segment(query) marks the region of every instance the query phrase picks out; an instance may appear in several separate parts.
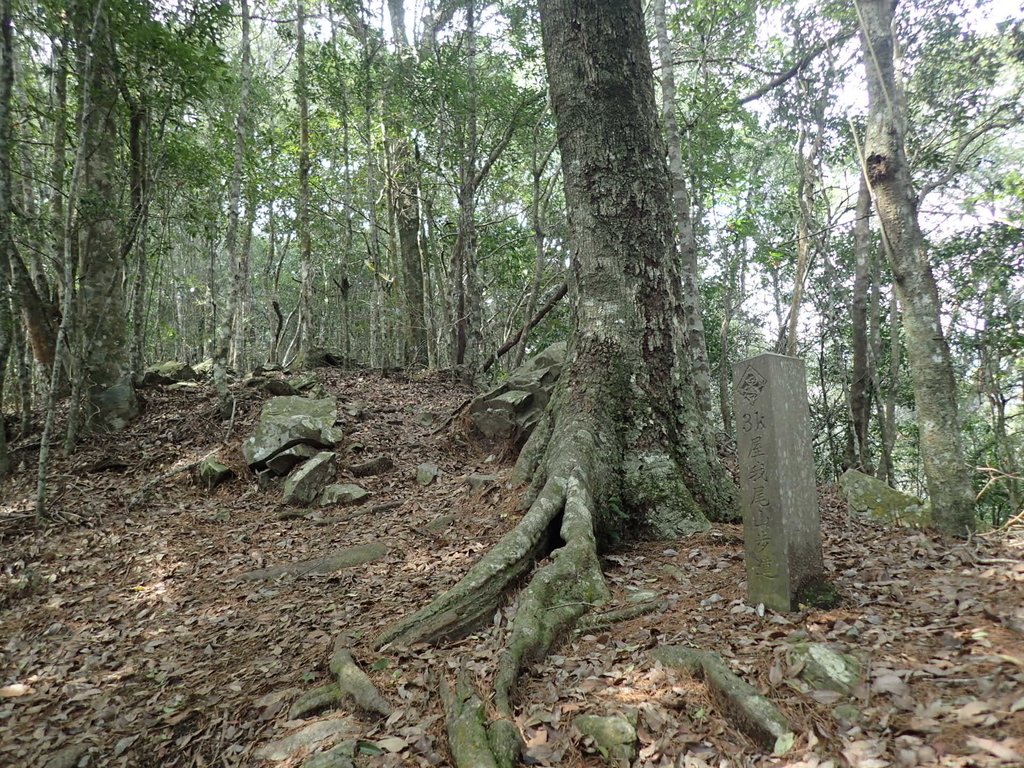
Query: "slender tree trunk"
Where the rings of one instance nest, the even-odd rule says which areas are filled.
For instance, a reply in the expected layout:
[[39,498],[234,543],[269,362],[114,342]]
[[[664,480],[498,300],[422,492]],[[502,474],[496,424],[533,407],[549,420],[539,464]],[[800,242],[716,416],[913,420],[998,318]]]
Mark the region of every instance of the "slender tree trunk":
[[965,460],[958,414],[955,378],[950,354],[941,325],[941,304],[918,219],[918,202],[912,184],[904,146],[905,116],[893,66],[894,44],[892,25],[893,0],[862,0],[858,4],[862,27],[861,39],[868,84],[869,117],[864,150],[865,171],[882,228],[883,240],[904,313],[903,325],[907,338],[907,356],[914,388],[922,461],[936,526],[945,533],[962,537],[975,529],[974,501],[970,470]]
[[672,187],[673,210],[681,268],[684,331],[687,337],[686,348],[690,363],[698,405],[708,429],[709,446],[714,447],[713,423],[710,417],[714,411],[711,390],[711,376],[700,294],[700,271],[697,259],[697,247],[682,151],[682,142],[676,114],[676,89],[674,55],[668,33],[666,13],[666,0],[654,0],[653,5],[659,57],[663,123],[668,156],[668,165]]
[[92,4],[83,2],[77,20],[80,25],[79,39],[82,44],[91,43],[88,84],[90,108],[84,113],[82,139],[86,148],[83,180],[79,272],[83,378],[71,384],[82,383],[88,402],[87,425],[119,430],[138,413],[138,403],[131,381],[123,286],[124,266],[120,233],[120,212],[112,202],[118,200],[117,125],[117,94],[115,84],[114,44],[106,11],[95,13],[95,30],[90,30],[83,17],[91,10]]
[[0,480],[7,476],[11,468],[7,447],[3,395],[8,361],[14,333],[14,320],[9,294],[10,261],[14,250],[14,242],[11,229],[13,208],[12,168],[13,124],[11,112],[14,77],[13,72],[13,21],[11,0],[0,0]]
[[233,166],[228,188],[228,220],[225,238],[225,248],[231,281],[227,293],[226,305],[216,328],[213,350],[213,377],[219,400],[222,419],[232,416],[234,404],[228,388],[226,372],[232,339],[232,331],[245,287],[247,264],[238,247],[238,233],[248,127],[248,105],[251,77],[250,48],[250,24],[248,0],[241,0],[241,79],[238,108],[235,116]]
[[310,228],[309,191],[310,162],[307,69],[305,58],[305,0],[296,0],[296,61],[297,77],[296,94],[299,110],[299,194],[297,202],[300,272],[301,284],[297,359],[300,367],[306,364],[309,354],[315,342],[313,316],[313,271]]
[[144,334],[143,321],[147,288],[147,226],[149,199],[148,171],[149,111],[145,103],[146,94],[142,94],[137,103],[132,105],[130,120],[130,193],[131,205],[130,230],[126,237],[127,242],[124,251],[130,250],[133,242],[136,256],[136,266],[131,297],[132,343],[131,369],[134,374],[141,374],[144,366]]
[[[528,322],[534,316],[541,289],[544,272],[547,263],[545,221],[544,216],[550,188],[542,183],[546,168],[556,146],[554,143],[542,154],[540,142],[541,121],[534,126],[531,164],[532,188],[530,210],[530,218],[533,234],[535,257],[534,271],[523,315],[524,321]],[[513,371],[521,365],[525,357],[529,336],[528,330],[524,330],[518,343],[510,367]]]
[[871,410],[871,375],[868,344],[868,303],[871,278],[871,239],[870,222],[871,206],[870,193],[865,176],[861,173],[853,232],[853,243],[855,272],[850,311],[852,335],[852,368],[849,392],[849,403],[853,444],[853,467],[863,472],[872,473],[868,439]]
[[476,6],[473,0],[466,5],[467,88],[465,125],[460,150],[461,161],[460,174],[458,232],[453,251],[450,277],[453,285],[452,309],[455,313],[453,320],[453,364],[459,368],[464,382],[472,384],[476,377],[479,351],[481,340],[479,283],[476,271],[476,257],[477,241],[475,215],[477,180],[478,140],[476,78]]
[[[342,135],[341,159],[343,167],[345,202],[345,217],[337,283],[341,308],[341,319],[339,331],[340,349],[346,365],[351,364],[351,292],[352,286],[349,276],[349,261],[352,256],[354,240],[354,218],[355,192],[352,176],[351,132],[348,107],[349,95],[344,79],[339,78],[338,87],[339,100],[341,105]],[[331,46],[334,57],[340,61],[341,57],[337,44],[337,24],[333,13],[330,17],[331,25]]]

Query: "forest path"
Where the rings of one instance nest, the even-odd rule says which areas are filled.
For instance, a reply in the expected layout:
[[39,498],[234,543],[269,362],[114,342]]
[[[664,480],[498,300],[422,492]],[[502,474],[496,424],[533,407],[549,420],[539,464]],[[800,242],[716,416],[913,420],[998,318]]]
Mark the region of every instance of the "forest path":
[[[376,653],[367,646],[378,630],[455,582],[516,520],[517,493],[499,483],[477,493],[464,480],[472,472],[507,476],[508,466],[462,438],[458,429],[433,430],[466,396],[447,380],[317,371],[327,392],[340,400],[345,432],[340,465],[388,455],[396,466],[385,473],[356,480],[373,495],[364,506],[319,510],[302,519],[282,519],[278,490],[259,491],[238,450],[267,395],[255,388],[238,387],[239,411],[227,444],[211,391],[147,390],[148,407],[141,421],[116,436],[96,438],[53,467],[54,509],[63,520],[41,529],[20,518],[31,492],[35,457],[31,444],[19,448],[27,466],[5,488],[0,517],[0,766],[256,766],[276,741],[312,727],[327,747],[338,736],[362,739],[361,766],[449,765],[436,680],[463,670],[485,682],[493,671],[510,608],[474,636],[448,646]],[[741,529],[722,525],[692,540],[634,545],[604,559],[615,608],[645,590],[661,594],[666,609],[568,640],[524,679],[517,721],[535,765],[600,765],[570,728],[575,715],[638,711],[639,765],[926,766],[1014,766],[1024,748],[1024,537],[979,540],[950,547],[920,532],[884,529],[850,518],[828,488],[822,490],[826,562],[844,600],[838,609],[780,616],[744,605]],[[717,710],[701,682],[651,662],[649,650],[667,644],[697,645],[715,651],[782,710],[798,730],[797,744],[784,759],[766,755]],[[329,680],[327,661],[340,636],[395,709],[391,718],[376,721],[342,709],[300,722],[288,721],[288,707],[298,696]],[[865,678],[849,701],[828,692],[801,692],[788,656],[793,640],[819,640],[867,659]],[[256,582],[238,579],[254,569],[324,557],[343,548],[377,542],[389,548],[384,558],[353,568]],[[239,475],[208,495],[183,471],[152,486],[138,506],[128,504],[144,485],[215,450]],[[443,472],[429,487],[416,484],[414,468],[429,461]],[[860,723],[842,726],[834,715],[842,702],[856,708]],[[278,752],[280,768],[299,765],[305,748]]]

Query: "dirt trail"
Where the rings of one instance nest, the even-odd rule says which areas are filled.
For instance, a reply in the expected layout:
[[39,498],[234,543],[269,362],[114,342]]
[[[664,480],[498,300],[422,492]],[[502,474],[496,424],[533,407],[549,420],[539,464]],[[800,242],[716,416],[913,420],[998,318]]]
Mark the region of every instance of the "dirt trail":
[[[388,455],[396,466],[383,474],[355,480],[373,494],[366,506],[321,510],[306,518],[282,520],[278,492],[258,490],[238,451],[266,396],[254,389],[239,389],[239,412],[226,445],[211,391],[148,390],[144,418],[122,435],[92,440],[70,459],[57,459],[53,481],[57,523],[39,529],[23,518],[36,460],[31,444],[18,451],[29,467],[4,488],[0,531],[0,765],[42,766],[59,754],[92,766],[262,766],[256,750],[306,724],[287,722],[288,705],[300,694],[327,680],[330,649],[339,634],[350,639],[356,658],[396,709],[385,722],[342,711],[325,713],[319,721],[353,714],[364,749],[358,765],[448,765],[436,678],[464,669],[483,678],[491,673],[508,611],[477,635],[446,647],[374,654],[366,646],[377,630],[451,584],[516,520],[516,493],[500,484],[473,492],[463,478],[474,471],[507,476],[508,465],[450,430],[432,430],[463,401],[464,393],[440,378],[412,380],[374,374],[319,372],[327,391],[340,399],[345,430],[341,465]],[[979,540],[950,549],[920,532],[885,531],[849,519],[833,497],[824,492],[826,560],[844,600],[840,608],[781,617],[742,605],[742,547],[739,528],[722,526],[692,540],[634,546],[606,558],[608,579],[619,603],[640,589],[661,592],[667,609],[567,641],[525,681],[518,721],[536,765],[599,765],[570,730],[575,714],[639,710],[640,765],[844,765],[1020,765],[1024,747],[1024,549],[1022,539]],[[766,756],[713,707],[700,683],[650,662],[647,650],[664,643],[700,645],[717,651],[779,706],[799,729],[798,742],[786,759]],[[797,691],[786,642],[802,637],[826,641],[869,658],[865,679],[852,698],[861,722],[850,727],[835,722],[835,697]],[[373,542],[388,545],[385,558],[352,569],[247,583],[237,576],[262,567],[322,557],[344,547]],[[209,496],[183,471],[151,487],[139,505],[128,508],[141,486],[214,450],[239,476]],[[439,481],[424,488],[414,481],[415,466],[425,461],[441,467]],[[361,511],[389,501],[393,507],[370,515]],[[299,753],[278,766],[300,765]]]

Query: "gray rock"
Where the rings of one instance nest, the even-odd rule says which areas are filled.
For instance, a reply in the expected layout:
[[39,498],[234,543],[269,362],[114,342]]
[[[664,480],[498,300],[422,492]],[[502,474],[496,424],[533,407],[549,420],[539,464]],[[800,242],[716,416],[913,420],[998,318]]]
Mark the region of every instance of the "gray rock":
[[284,450],[274,455],[266,461],[266,468],[279,477],[289,473],[299,464],[313,457],[319,452],[318,448],[308,444],[300,444]]
[[[340,436],[340,431],[334,428],[337,417],[337,405],[333,398],[315,399],[293,396],[273,397],[264,404],[255,432],[243,442],[242,449],[245,459],[249,466],[258,471],[268,467],[270,460],[291,448],[301,445],[311,446],[320,450],[332,448]],[[278,467],[275,471],[282,469],[287,472],[296,462],[285,461],[286,467]]]
[[919,499],[894,489],[878,479],[850,468],[839,479],[839,485],[844,497],[852,510],[857,513],[894,526],[910,526],[921,527],[929,525],[931,521],[931,513],[929,505]]
[[172,360],[150,366],[145,369],[141,379],[140,386],[145,387],[160,385],[167,385],[180,382],[194,381],[200,377],[195,370],[186,363]]
[[580,715],[573,720],[573,725],[584,736],[593,740],[593,745],[599,753],[613,764],[619,764],[623,761],[630,765],[636,756],[637,733],[636,728],[636,717],[629,718],[620,715],[614,716]]
[[849,727],[857,724],[861,718],[861,712],[854,704],[842,703],[833,708],[833,717],[840,725]]
[[301,750],[307,751],[327,739],[333,737],[354,737],[360,734],[360,727],[352,721],[347,719],[330,719],[317,721],[284,738],[269,743],[258,749],[255,754],[260,759],[279,762],[290,758]]
[[228,479],[234,474],[231,469],[211,456],[208,456],[201,461],[197,469],[197,472],[200,482],[207,491],[211,491],[217,486]]
[[370,496],[369,492],[357,485],[348,483],[344,484],[332,484],[325,487],[321,493],[318,502],[320,506],[345,505],[354,505],[364,503]]
[[191,367],[199,378],[205,378],[211,376],[213,371],[214,362],[212,358],[207,358]]
[[285,481],[282,493],[282,498],[285,503],[301,505],[307,505],[313,502],[321,493],[330,480],[337,473],[337,456],[332,452],[323,451],[319,453],[293,472]]
[[498,482],[499,478],[497,475],[487,474],[478,474],[474,473],[467,476],[467,482],[474,491],[479,492],[488,487]]
[[816,689],[823,689],[845,694],[850,692],[859,681],[861,676],[861,666],[858,660],[848,654],[840,653],[821,643],[799,643],[791,649],[791,660],[803,664],[799,677]]
[[78,763],[81,757],[88,752],[88,746],[84,744],[77,744],[64,747],[51,755],[44,764],[44,768],[74,768]]
[[118,431],[126,426],[140,413],[140,405],[130,376],[124,376],[121,380],[99,394],[95,401],[99,409],[99,423],[111,431]]
[[441,470],[434,464],[425,463],[419,465],[416,470],[415,478],[417,483],[422,486],[428,486],[440,476]]
[[268,394],[276,396],[295,396],[299,394],[299,391],[286,381],[280,379],[273,378],[267,379],[263,382],[263,388]]
[[502,440],[513,440],[518,446],[522,445],[543,414],[559,376],[565,359],[566,345],[563,341],[552,345],[526,362],[497,387],[475,398],[469,409],[470,418],[476,430],[487,438]]
[[447,514],[435,518],[424,525],[424,529],[432,533],[439,533],[452,525],[455,520],[455,515]]

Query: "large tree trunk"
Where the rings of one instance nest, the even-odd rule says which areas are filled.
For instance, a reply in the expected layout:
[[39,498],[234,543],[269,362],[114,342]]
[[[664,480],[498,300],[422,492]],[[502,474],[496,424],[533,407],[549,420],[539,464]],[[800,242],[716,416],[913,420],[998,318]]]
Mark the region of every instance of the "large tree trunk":
[[[386,110],[387,131],[392,147],[393,172],[390,179],[393,191],[394,213],[397,229],[405,300],[407,348],[405,362],[410,365],[425,365],[427,361],[427,341],[424,304],[422,262],[419,239],[420,222],[418,176],[414,145],[396,109]],[[404,77],[417,65],[405,30],[404,0],[388,0],[393,40],[399,59],[399,73]],[[411,78],[403,77],[406,82],[400,82],[398,91],[413,87]]]
[[918,217],[918,202],[912,183],[904,146],[905,116],[893,62],[894,44],[892,26],[893,0],[865,0],[859,4],[862,25],[861,38],[868,85],[869,113],[864,152],[865,171],[882,228],[883,239],[904,314],[903,324],[920,433],[920,450],[936,526],[947,534],[966,535],[975,528],[974,503],[970,472],[964,458],[956,395],[956,385],[950,353],[941,327],[941,306]]
[[511,715],[511,692],[525,661],[544,655],[561,632],[608,595],[597,555],[598,543],[640,529],[663,538],[705,529],[706,517],[735,520],[735,489],[715,457],[706,451],[702,423],[684,358],[681,283],[671,215],[671,193],[657,121],[652,75],[639,0],[613,4],[600,0],[542,0],[540,7],[551,98],[557,121],[570,223],[572,296],[575,322],[569,358],[546,417],[531,436],[516,466],[516,478],[530,480],[532,504],[521,522],[452,589],[425,608],[386,630],[376,644],[433,640],[462,633],[490,617],[506,589],[550,551],[550,559],[535,572],[519,600],[509,639],[495,675],[495,707],[501,716]]

